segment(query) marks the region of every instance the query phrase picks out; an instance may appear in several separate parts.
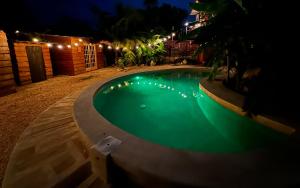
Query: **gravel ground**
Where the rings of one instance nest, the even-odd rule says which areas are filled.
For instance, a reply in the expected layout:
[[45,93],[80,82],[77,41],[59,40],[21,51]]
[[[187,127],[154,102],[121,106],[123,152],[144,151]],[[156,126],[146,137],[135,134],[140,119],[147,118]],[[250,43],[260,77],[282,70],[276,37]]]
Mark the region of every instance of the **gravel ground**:
[[[108,78],[121,72],[115,68],[106,68],[75,76],[58,76],[49,80],[24,86],[17,87],[17,93],[0,98],[0,152],[1,150],[0,159],[0,187],[1,187],[5,171],[9,158],[9,156],[13,149],[19,137],[28,125],[32,121],[42,112],[57,101],[74,92],[81,90],[85,87],[90,85],[97,81]],[[156,69],[160,67],[139,67],[139,69]],[[131,71],[138,68],[136,67],[132,67],[127,70]]]

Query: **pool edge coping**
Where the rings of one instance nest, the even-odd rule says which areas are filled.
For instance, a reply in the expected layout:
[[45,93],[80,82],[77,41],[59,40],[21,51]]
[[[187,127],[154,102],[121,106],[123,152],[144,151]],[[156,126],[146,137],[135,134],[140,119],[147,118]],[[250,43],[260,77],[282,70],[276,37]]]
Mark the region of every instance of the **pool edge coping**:
[[[245,169],[250,169],[254,170],[258,160],[264,160],[263,155],[269,156],[270,152],[263,149],[239,153],[217,153],[195,152],[183,150],[179,150],[146,141],[122,130],[108,121],[99,113],[98,113],[93,105],[93,97],[100,88],[108,82],[121,77],[134,74],[155,71],[171,70],[183,68],[199,68],[207,71],[210,68],[190,66],[184,66],[176,67],[159,68],[155,70],[138,70],[117,75],[97,83],[84,90],[77,99],[73,107],[73,117],[75,122],[85,136],[91,143],[94,146],[107,136],[112,136],[122,141],[121,145],[113,149],[110,154],[114,161],[120,166],[125,169],[127,173],[136,178],[140,177],[142,182],[144,177],[150,178],[163,179],[170,183],[174,183],[187,186],[203,186],[221,184],[226,183],[227,180],[216,182],[212,181],[211,177],[218,176],[222,176],[230,178],[235,177],[240,177],[234,172],[238,172],[239,175]],[[83,121],[77,118],[78,114],[87,114],[85,118],[88,121]],[[83,107],[91,108],[81,113],[82,109],[78,106],[80,102]],[[89,117],[95,120],[99,122],[90,121]],[[86,124],[84,129],[82,123]],[[236,161],[240,164],[236,166]],[[86,130],[91,128],[95,130]],[[216,168],[220,170],[215,171]]]
[[[273,129],[279,132],[283,133],[287,135],[291,135],[296,132],[296,129],[294,128],[279,122],[271,119],[262,115],[255,115],[257,116],[253,116],[251,119],[265,126]],[[226,108],[242,116],[244,116],[246,115],[246,111],[245,113],[242,108],[216,95],[210,91],[200,82],[199,83],[199,88],[212,99],[219,104]]]

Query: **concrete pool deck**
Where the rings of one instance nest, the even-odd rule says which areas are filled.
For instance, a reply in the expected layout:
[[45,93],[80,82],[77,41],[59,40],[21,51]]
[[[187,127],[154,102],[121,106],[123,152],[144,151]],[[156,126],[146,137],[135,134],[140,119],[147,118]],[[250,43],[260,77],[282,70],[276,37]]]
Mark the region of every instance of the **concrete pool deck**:
[[0,188],[2,184],[9,159],[12,154],[15,147],[20,142],[19,137],[21,136],[25,129],[30,128],[32,121],[36,119],[39,115],[53,104],[65,97],[73,93],[84,90],[85,87],[91,85],[96,82],[126,72],[130,72],[136,70],[154,70],[159,69],[162,67],[175,67],[171,65],[162,65],[153,67],[143,66],[137,67],[139,66],[128,67],[125,71],[121,71],[116,68],[112,67],[105,68],[75,76],[58,76],[45,81],[24,86],[17,87],[18,92],[17,93],[0,98],[0,148],[1,152],[0,159]]
[[80,93],[78,92],[61,100],[53,105],[47,110],[40,114],[38,118],[32,122],[28,128],[23,133],[14,149],[13,154],[12,152],[3,183],[3,187],[74,187],[78,186],[85,187],[102,186],[101,182],[92,171],[87,148],[88,144],[82,136],[72,117],[73,103]]
[[[44,112],[28,127],[19,140],[11,156],[2,187],[54,187],[108,187],[100,179],[99,175],[94,173],[91,166],[92,162],[90,152],[91,147],[109,135],[119,139],[123,142],[115,150],[111,151],[110,156],[115,164],[126,173],[126,178],[135,179],[140,183],[149,183],[147,187],[173,187],[179,186],[192,187],[196,186],[215,187],[258,187],[262,186],[281,187],[285,185],[295,186],[300,185],[298,178],[300,166],[297,162],[300,155],[294,152],[299,150],[299,145],[290,144],[279,151],[275,150],[269,151],[250,152],[245,154],[233,155],[229,154],[219,155],[178,151],[147,142],[132,136],[112,126],[107,122],[101,122],[107,125],[100,126],[100,131],[92,129],[95,134],[94,138],[86,138],[73,120],[73,106],[80,93],[77,92],[59,101]],[[88,108],[83,111],[88,113],[87,118],[94,115]],[[93,121],[87,120],[86,126],[93,127]],[[96,85],[92,89],[97,89]]]

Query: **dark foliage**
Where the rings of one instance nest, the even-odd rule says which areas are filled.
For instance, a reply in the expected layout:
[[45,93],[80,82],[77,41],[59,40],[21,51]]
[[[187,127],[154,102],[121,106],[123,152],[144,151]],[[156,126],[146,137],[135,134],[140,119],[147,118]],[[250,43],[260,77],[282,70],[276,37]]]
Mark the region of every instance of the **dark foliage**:
[[127,7],[122,4],[118,4],[116,7],[116,15],[112,16],[107,13],[96,6],[92,6],[91,9],[94,14],[98,19],[97,30],[99,34],[98,36],[101,38],[122,40],[127,38],[142,37],[151,37],[156,34],[169,34],[173,30],[175,31],[181,27],[183,20],[187,17],[187,12],[182,9],[166,4],[160,6],[152,5],[154,6],[149,6],[145,9],[136,9],[129,7]]
[[[204,3],[208,13],[217,13],[216,17],[210,19],[207,26],[198,29],[196,41],[202,45],[200,51],[208,48],[213,49],[214,54],[208,63],[210,66],[215,65],[216,68],[220,66],[228,66],[228,73],[235,72],[228,75],[224,83],[230,88],[242,93],[246,95],[244,110],[254,114],[262,113],[288,117],[292,119],[299,119],[294,111],[296,95],[295,86],[296,82],[292,68],[295,61],[295,50],[292,46],[298,36],[294,32],[295,23],[291,6],[284,3],[276,3],[272,1],[262,0],[242,0],[243,7],[241,7],[233,1],[215,0],[205,0]],[[218,9],[213,5],[223,3],[223,9]]]

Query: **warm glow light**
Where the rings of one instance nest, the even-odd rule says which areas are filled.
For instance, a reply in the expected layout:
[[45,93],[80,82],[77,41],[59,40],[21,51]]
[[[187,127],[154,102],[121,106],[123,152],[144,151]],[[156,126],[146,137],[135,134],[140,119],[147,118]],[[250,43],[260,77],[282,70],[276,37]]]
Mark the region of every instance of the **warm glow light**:
[[111,50],[113,48],[110,46],[108,46],[108,49]]
[[103,45],[101,44],[99,44],[99,48],[103,48]]
[[172,36],[167,36],[168,39],[172,38],[170,37]]
[[167,41],[167,38],[163,38],[163,41]]
[[139,46],[136,46],[136,49],[139,49]]
[[16,30],[15,33],[18,34],[21,32],[18,30]]
[[188,26],[190,24],[187,22],[183,25]]
[[38,42],[40,41],[36,38],[33,38],[32,41],[34,42]]
[[47,46],[50,48],[54,46],[50,43],[47,43]]
[[73,45],[77,46],[80,44],[76,43]]
[[63,46],[62,45],[58,45],[57,48],[59,49],[63,49]]
[[148,46],[151,47],[151,44],[149,42]]
[[79,41],[80,42],[84,41],[80,38]]
[[71,48],[71,45],[67,45],[67,48]]
[[119,47],[114,48],[118,51],[119,49]]
[[173,38],[176,34],[174,33],[172,33]]

